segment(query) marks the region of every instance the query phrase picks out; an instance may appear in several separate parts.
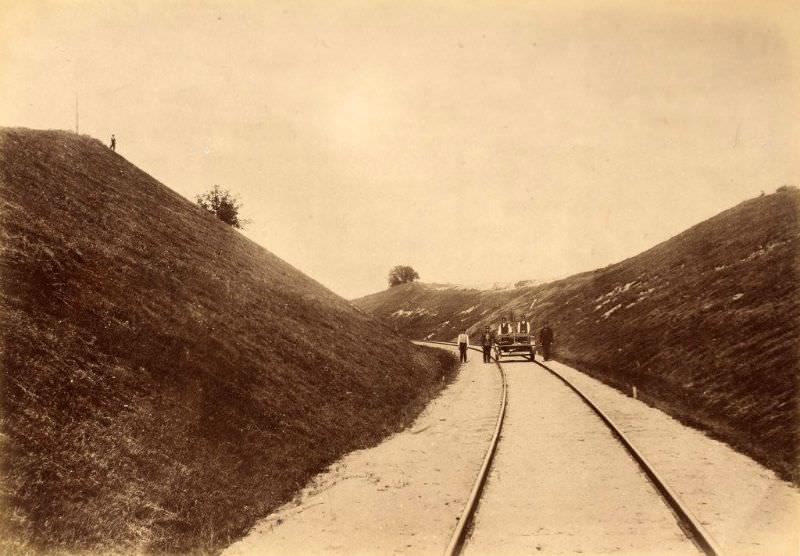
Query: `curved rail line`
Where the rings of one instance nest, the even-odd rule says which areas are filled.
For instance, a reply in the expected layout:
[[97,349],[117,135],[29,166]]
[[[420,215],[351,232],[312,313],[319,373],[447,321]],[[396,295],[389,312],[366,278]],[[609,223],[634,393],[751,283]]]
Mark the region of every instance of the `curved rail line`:
[[543,363],[536,361],[535,363],[548,371],[560,380],[583,400],[608,427],[641,468],[678,518],[679,524],[690,539],[709,556],[722,556],[722,552],[719,546],[673,490],[669,488],[650,463],[607,415],[587,396],[578,388],[559,373]]
[[[719,546],[673,490],[665,482],[641,453],[608,416],[583,392],[558,372],[539,361],[534,362],[549,372],[561,381],[570,389],[602,420],[637,463],[676,516],[680,526],[689,539],[697,545],[702,551],[710,556],[723,556]],[[495,360],[502,377],[503,389],[501,408],[492,441],[466,506],[445,553],[446,556],[453,556],[459,553],[463,546],[467,531],[476,510],[496,449],[504,419],[507,396],[507,382],[502,366]],[[426,339],[425,343],[455,346],[453,342],[430,341]],[[470,348],[480,352],[477,348]]]
[[[492,438],[482,465],[469,497],[448,545],[445,551],[445,556],[454,556],[460,553],[479,502],[496,450],[504,420],[507,400],[507,381],[502,366],[492,357],[500,373],[502,382],[502,392],[500,409]],[[428,343],[451,346],[458,345],[452,342],[426,341]],[[482,354],[482,350],[471,346],[471,349]]]

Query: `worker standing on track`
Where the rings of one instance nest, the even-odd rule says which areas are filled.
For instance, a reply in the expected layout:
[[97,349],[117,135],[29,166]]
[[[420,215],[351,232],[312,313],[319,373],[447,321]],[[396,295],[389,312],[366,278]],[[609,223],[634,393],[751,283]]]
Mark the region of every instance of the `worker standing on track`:
[[481,337],[481,343],[483,350],[483,363],[491,363],[491,348],[494,342],[494,335],[491,331],[489,326],[486,326],[483,333]]
[[549,360],[550,354],[550,349],[554,338],[554,334],[547,321],[545,321],[543,327],[540,331],[539,336],[539,340],[542,347],[542,354],[545,361]]
[[466,328],[458,335],[458,341],[460,356],[460,362],[467,362],[467,350],[469,346],[469,338],[466,332]]
[[530,324],[525,315],[523,314],[520,320],[517,325],[517,334],[530,334]]

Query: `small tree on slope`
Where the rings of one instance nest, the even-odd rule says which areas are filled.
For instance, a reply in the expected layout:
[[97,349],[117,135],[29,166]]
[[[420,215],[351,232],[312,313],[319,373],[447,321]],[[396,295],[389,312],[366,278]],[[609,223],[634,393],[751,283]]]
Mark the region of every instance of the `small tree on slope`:
[[413,282],[414,280],[419,279],[419,275],[412,267],[408,266],[399,265],[394,267],[390,270],[388,279],[390,288],[401,284]]
[[232,195],[230,191],[221,189],[217,184],[211,190],[196,196],[196,201],[201,207],[214,214],[222,221],[238,229],[243,229],[247,222],[239,218],[239,211],[241,207],[241,203]]

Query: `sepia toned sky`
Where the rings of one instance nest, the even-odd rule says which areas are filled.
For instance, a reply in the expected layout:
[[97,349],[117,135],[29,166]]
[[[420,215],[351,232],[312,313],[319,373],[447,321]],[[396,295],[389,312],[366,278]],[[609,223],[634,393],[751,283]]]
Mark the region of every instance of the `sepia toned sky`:
[[67,1],[5,0],[0,7],[0,126],[75,129],[75,94],[79,97],[80,131],[104,140],[116,133],[119,153],[189,199],[216,183],[238,193],[252,222],[245,234],[344,297],[352,297],[383,289],[390,266],[409,263],[427,281],[473,284],[558,277],[606,265],[631,256],[743,200],[800,180],[800,24],[793,2],[621,2],[343,2]]

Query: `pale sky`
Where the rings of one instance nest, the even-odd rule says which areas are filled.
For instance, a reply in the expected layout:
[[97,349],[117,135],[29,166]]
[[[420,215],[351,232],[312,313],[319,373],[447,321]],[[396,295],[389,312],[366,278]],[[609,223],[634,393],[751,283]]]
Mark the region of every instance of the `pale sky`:
[[218,184],[239,194],[251,224],[245,234],[342,296],[353,297],[384,289],[389,268],[400,263],[414,266],[424,281],[468,284],[557,277],[610,264],[633,255],[741,201],[800,179],[800,27],[795,2],[619,2],[329,2],[60,1],[4,0],[0,6],[0,125],[66,129],[75,128],[75,94],[80,98],[80,131],[106,141],[115,132],[120,154],[187,198]]

